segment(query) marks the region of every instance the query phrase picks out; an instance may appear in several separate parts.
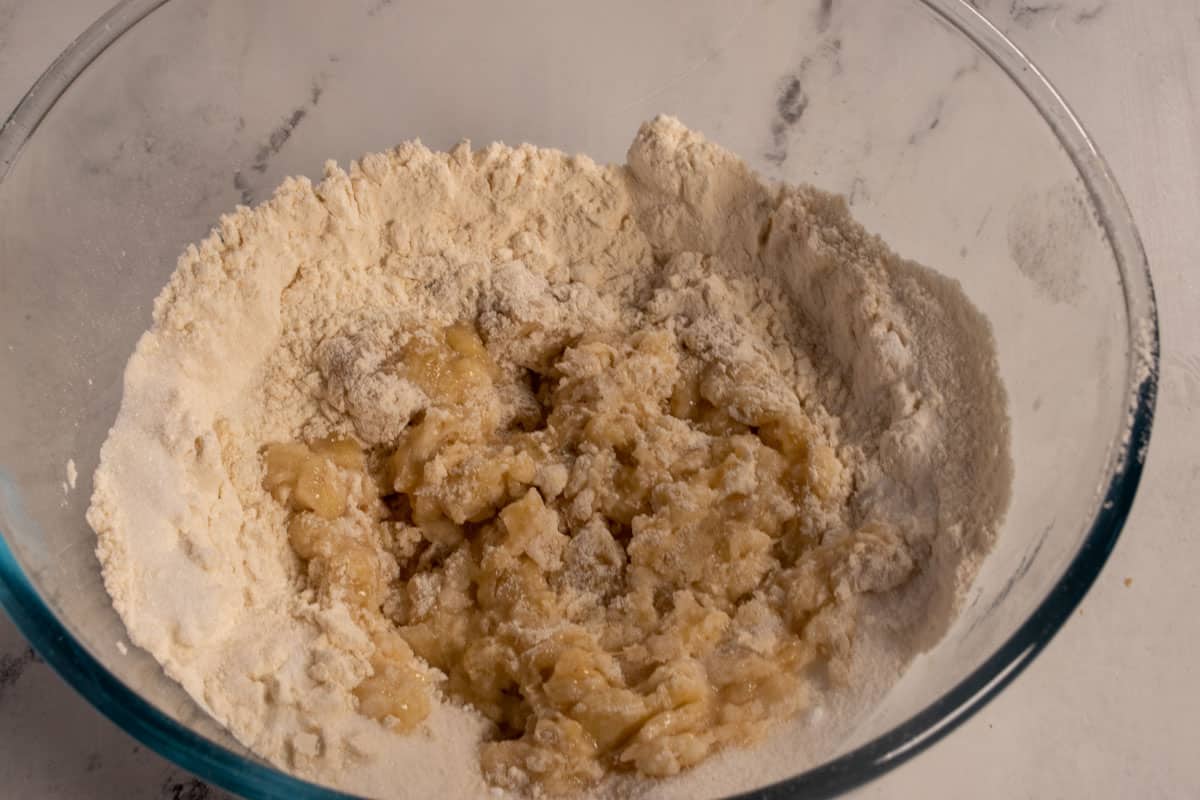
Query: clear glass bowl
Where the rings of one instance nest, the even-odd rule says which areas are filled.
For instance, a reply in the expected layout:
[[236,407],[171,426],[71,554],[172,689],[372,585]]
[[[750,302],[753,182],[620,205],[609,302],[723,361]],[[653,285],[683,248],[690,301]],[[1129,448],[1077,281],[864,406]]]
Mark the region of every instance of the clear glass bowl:
[[[957,278],[994,324],[1010,400],[1016,473],[1013,503],[996,549],[977,578],[961,618],[827,762],[770,787],[762,796],[828,796],[865,782],[944,736],[1009,682],[1047,642],[1087,590],[1111,549],[1132,502],[1150,430],[1157,371],[1157,330],[1151,283],[1136,231],[1110,174],[1074,117],[1033,66],[964,1],[817,0],[563,3],[325,2],[321,0],[129,0],[108,13],[73,44],[32,88],[0,135],[0,600],[45,659],[98,708],[144,743],[203,777],[246,796],[336,797],[274,770],[236,744],[140,651],[123,652],[123,629],[102,587],[85,512],[98,450],[120,402],[122,369],[179,252],[236,203],[261,201],[286,174],[319,175],[324,158],[344,160],[415,137],[442,148],[460,139],[526,141],[619,162],[639,121],[667,112],[742,155],[769,178],[808,182],[848,195],[855,215],[899,251]],[[69,458],[78,467],[78,486],[65,484]]]

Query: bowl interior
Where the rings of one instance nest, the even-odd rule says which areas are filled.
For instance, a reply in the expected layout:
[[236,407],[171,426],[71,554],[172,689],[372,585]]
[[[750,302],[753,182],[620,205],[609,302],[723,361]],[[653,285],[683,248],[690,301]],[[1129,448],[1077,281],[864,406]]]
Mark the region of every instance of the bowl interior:
[[[88,664],[77,684],[94,702],[105,671],[178,725],[209,740],[189,739],[168,723],[142,735],[167,754],[235,789],[282,779],[247,755],[139,650],[124,652],[123,631],[100,582],[92,532],[83,519],[99,448],[120,402],[123,366],[182,247],[202,237],[223,210],[264,200],[286,174],[319,176],[324,159],[346,160],[415,137],[442,149],[461,139],[533,143],[619,162],[640,121],[667,112],[734,151],[771,179],[810,183],[846,195],[857,218],[903,254],[955,277],[993,323],[1009,398],[1016,469],[1013,502],[999,542],[971,590],[965,611],[945,639],[923,657],[832,757],[874,740],[930,708],[987,662],[1053,593],[1089,535],[1128,425],[1130,324],[1119,261],[1101,223],[1112,212],[1093,196],[1068,152],[1019,87],[997,64],[925,3],[852,0],[831,3],[698,0],[686,4],[517,2],[505,4],[205,0],[167,3],[115,40],[65,91],[26,142],[0,186],[0,483],[0,530],[28,585],[9,568],[5,598],[11,609],[44,603],[67,633],[53,661],[73,652]],[[762,783],[789,778],[799,766],[782,765]],[[928,724],[895,740],[909,746],[928,732]],[[939,724],[952,716],[948,707],[933,714]]]

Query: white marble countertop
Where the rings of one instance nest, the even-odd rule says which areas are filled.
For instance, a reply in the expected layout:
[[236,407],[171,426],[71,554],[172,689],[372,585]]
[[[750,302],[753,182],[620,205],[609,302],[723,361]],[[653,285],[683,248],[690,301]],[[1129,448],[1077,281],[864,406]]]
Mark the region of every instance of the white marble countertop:
[[[1153,440],[1137,503],[1111,559],[1076,615],[1031,667],[995,700],[952,735],[905,765],[855,793],[855,797],[1095,798],[1200,796],[1200,762],[1195,753],[1196,720],[1200,718],[1200,693],[1195,686],[1193,662],[1200,658],[1200,618],[1193,606],[1200,593],[1200,539],[1190,527],[1200,494],[1200,465],[1194,446],[1200,438],[1200,223],[1200,4],[1191,0],[974,0],[978,6],[1038,64],[1073,106],[1113,168],[1140,228],[1153,271],[1163,331],[1163,373]],[[146,750],[89,706],[40,661],[7,619],[0,615],[0,796],[28,798],[149,798],[211,800],[228,797]],[[0,112],[6,113],[47,64],[112,0],[0,0]]]

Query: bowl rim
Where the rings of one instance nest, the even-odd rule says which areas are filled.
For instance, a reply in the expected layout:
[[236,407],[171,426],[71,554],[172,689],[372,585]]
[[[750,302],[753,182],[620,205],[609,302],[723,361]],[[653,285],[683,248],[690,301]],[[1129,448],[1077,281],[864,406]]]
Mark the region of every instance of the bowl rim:
[[[1098,576],[1128,517],[1142,471],[1150,439],[1159,375],[1159,328],[1153,286],[1143,246],[1124,197],[1091,138],[1059,93],[1031,61],[967,0],[918,0],[928,11],[962,35],[1009,76],[1044,119],[1078,171],[1116,260],[1124,298],[1129,349],[1125,367],[1125,420],[1104,464],[1108,482],[1095,501],[1096,513],[1082,545],[1056,583],[1025,622],[981,665],[923,710],[878,737],[837,758],[788,779],[742,794],[738,798],[831,797],[866,783],[917,755],[955,729],[994,697],[1030,664],[1067,620]],[[0,603],[43,659],[92,705],[141,743],[188,770],[224,788],[242,795],[353,800],[353,796],[296,778],[257,759],[234,752],[176,722],[124,684],[76,640],[34,589],[0,530]],[[71,84],[105,49],[168,0],[122,0],[69,44],[22,98],[0,130],[0,184],[41,121]]]

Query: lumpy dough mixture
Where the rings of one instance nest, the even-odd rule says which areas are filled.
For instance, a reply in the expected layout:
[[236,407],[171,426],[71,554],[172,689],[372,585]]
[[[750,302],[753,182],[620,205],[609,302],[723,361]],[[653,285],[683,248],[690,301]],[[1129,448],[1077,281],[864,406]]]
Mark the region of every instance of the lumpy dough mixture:
[[433,153],[414,143],[328,175],[319,187],[293,180],[267,205],[226,218],[212,239],[185,254],[127,371],[123,410],[104,450],[91,512],[108,587],[131,636],[251,748],[298,774],[370,794],[401,797],[506,790],[521,794],[637,793],[658,778],[688,792],[686,771],[711,755],[754,744],[830,696],[852,696],[937,639],[993,536],[1009,492],[1006,420],[988,327],[952,283],[893,255],[849,220],[839,199],[808,189],[767,186],[730,155],[665,117],[641,130],[624,168],[528,147]]
[[[853,594],[893,588],[909,576],[914,563],[899,537],[878,523],[822,540],[819,522],[847,502],[849,475],[825,437],[807,417],[790,383],[763,358],[732,361],[660,318],[637,331],[592,330],[577,338],[549,338],[522,361],[501,369],[469,326],[453,326],[440,333],[396,332],[393,376],[420,389],[427,403],[395,440],[367,460],[352,440],[267,446],[266,485],[294,511],[287,526],[291,545],[306,563],[308,586],[354,606],[382,649],[373,674],[354,690],[363,712],[401,730],[421,722],[429,707],[428,688],[414,657],[446,674],[445,693],[477,709],[497,725],[498,740],[482,746],[484,774],[498,785],[521,787],[530,780],[554,793],[588,786],[610,769],[635,769],[648,776],[674,775],[722,745],[752,742],[770,719],[788,716],[805,705],[804,670],[820,663],[838,673],[853,634]],[[322,348],[317,365],[340,403],[369,412],[371,397],[358,392],[376,374],[352,338],[334,336]],[[752,331],[729,331],[748,341]]]

